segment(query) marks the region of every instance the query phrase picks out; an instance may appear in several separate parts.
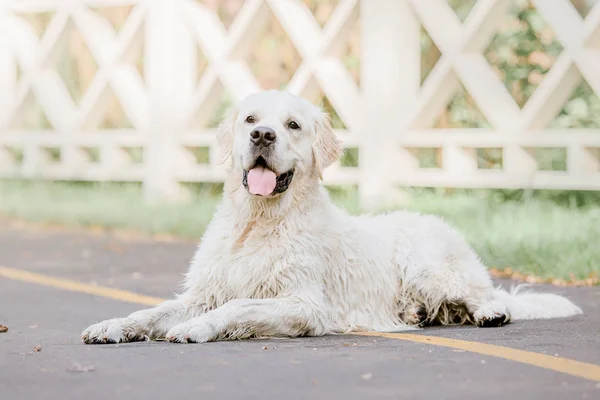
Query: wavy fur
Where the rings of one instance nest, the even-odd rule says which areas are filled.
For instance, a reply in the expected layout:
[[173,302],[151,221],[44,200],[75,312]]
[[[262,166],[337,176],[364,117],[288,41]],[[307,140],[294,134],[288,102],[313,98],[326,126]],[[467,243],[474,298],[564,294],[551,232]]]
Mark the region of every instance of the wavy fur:
[[[194,256],[179,296],[159,306],[93,325],[82,332],[85,343],[119,342],[164,337],[175,342],[198,342],[278,336],[297,337],[363,331],[393,331],[415,329],[417,325],[474,323],[480,326],[499,326],[513,319],[568,317],[582,312],[566,298],[552,294],[533,294],[517,289],[510,292],[495,288],[486,268],[458,232],[438,217],[401,211],[380,215],[350,216],[334,206],[319,181],[323,170],[338,159],[341,151],[328,120],[321,110],[304,100],[286,93],[272,91],[252,95],[239,104],[223,125],[219,139],[230,162],[222,201]],[[288,190],[280,196],[266,198],[250,195],[241,184],[242,171],[249,163],[249,126],[245,120],[250,113],[277,132],[277,144],[269,158],[274,170],[281,172],[295,168],[294,179]],[[303,128],[292,133],[285,125],[288,118],[296,118]]]

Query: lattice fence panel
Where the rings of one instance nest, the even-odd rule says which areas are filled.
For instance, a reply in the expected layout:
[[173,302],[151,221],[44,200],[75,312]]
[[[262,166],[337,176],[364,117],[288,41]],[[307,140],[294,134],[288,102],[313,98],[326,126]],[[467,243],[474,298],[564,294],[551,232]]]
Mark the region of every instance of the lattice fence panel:
[[[143,181],[149,197],[179,197],[181,182],[221,182],[224,175],[215,141],[215,126],[228,105],[262,88],[283,88],[324,105],[334,116],[336,131],[343,140],[350,156],[325,172],[327,184],[358,185],[365,205],[375,204],[401,186],[511,188],[600,189],[600,131],[596,129],[548,128],[575,90],[583,83],[598,96],[600,89],[600,2],[593,2],[584,18],[569,0],[477,0],[467,12],[457,15],[453,7],[459,0],[201,0],[5,0],[0,3],[0,155],[0,176],[76,180]],[[508,17],[513,7],[526,4],[544,20],[562,50],[539,77],[536,88],[523,102],[515,99],[486,51],[498,33],[510,25]],[[458,104],[471,104],[482,123],[456,127],[447,120],[447,109]],[[440,59],[425,72],[421,51],[422,31]],[[257,57],[260,48],[271,58]]]
[[[517,103],[485,56],[486,49],[495,35],[504,25],[512,6],[525,3],[507,0],[481,0],[476,2],[464,21],[460,20],[446,0],[411,1],[414,11],[442,55],[424,82],[410,115],[410,128],[401,138],[401,145],[419,149],[438,149],[438,164],[435,169],[414,168],[400,183],[404,185],[512,188],[587,189],[600,190],[600,164],[598,156],[600,133],[597,129],[549,129],[549,125],[581,82],[585,80],[596,94],[600,93],[599,70],[600,54],[596,37],[600,28],[600,4],[595,4],[584,20],[569,0],[532,1],[530,5],[548,25],[548,31],[553,31],[563,49],[522,109]],[[491,127],[475,129],[431,129],[435,121],[462,84]],[[491,163],[500,168],[490,168],[490,161],[481,163],[481,153],[485,148],[492,152],[496,161]],[[566,164],[550,170],[545,165],[552,155]]]

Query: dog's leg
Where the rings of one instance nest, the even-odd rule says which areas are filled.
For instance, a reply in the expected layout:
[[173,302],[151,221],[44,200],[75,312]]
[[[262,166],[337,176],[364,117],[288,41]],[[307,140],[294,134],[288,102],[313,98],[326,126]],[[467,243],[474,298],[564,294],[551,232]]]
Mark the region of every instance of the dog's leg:
[[461,324],[470,322],[482,327],[498,327],[510,322],[510,314],[504,302],[498,299],[496,290],[485,266],[471,254],[466,257],[448,256],[438,267],[426,268],[423,273],[411,282],[426,305],[428,313],[427,318],[431,323],[444,325]]
[[297,299],[249,299],[233,300],[220,307],[205,314],[178,325],[167,333],[167,340],[174,342],[193,342],[197,343],[220,340],[230,340],[260,337],[281,336],[285,337],[316,336],[324,335],[328,330],[322,309]]
[[505,303],[496,297],[497,290],[491,285],[480,293],[472,293],[465,299],[465,303],[469,311],[469,313],[473,315],[473,319],[476,325],[480,327],[497,327],[510,323],[511,317]]
[[511,318],[510,313],[505,304],[498,296],[498,291],[494,286],[488,271],[482,263],[478,261],[467,264],[471,274],[465,274],[464,290],[465,294],[462,301],[475,324],[480,327],[499,327],[510,322]]
[[194,305],[191,306],[182,300],[171,300],[163,303],[156,307],[135,312],[124,318],[116,318],[107,320],[90,326],[82,332],[81,338],[85,344],[96,344],[115,343],[139,341],[164,337],[168,330],[178,324],[203,312],[201,307]]
[[471,266],[472,269],[479,268],[479,274],[465,274],[462,278],[454,280],[454,288],[463,294],[460,296],[447,297],[440,308],[436,320],[444,324],[463,324],[467,322],[471,322],[480,327],[498,327],[506,324],[510,322],[510,314],[505,304],[497,298],[497,292],[484,266],[478,263]]

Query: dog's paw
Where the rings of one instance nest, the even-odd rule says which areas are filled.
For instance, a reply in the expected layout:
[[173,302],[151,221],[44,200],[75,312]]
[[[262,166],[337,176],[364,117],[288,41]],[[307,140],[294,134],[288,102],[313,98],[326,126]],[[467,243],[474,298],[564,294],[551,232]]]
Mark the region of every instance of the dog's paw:
[[504,304],[495,301],[485,304],[475,312],[473,316],[475,320],[476,325],[480,327],[499,327],[506,324],[510,322],[510,316]]
[[90,326],[83,331],[81,335],[82,341],[86,344],[99,344],[118,343],[136,341],[145,339],[145,336],[139,334],[135,328],[135,324],[127,318],[117,318],[104,321]]
[[211,341],[215,341],[218,337],[219,331],[216,325],[210,321],[207,315],[195,318],[175,326],[166,334],[166,340],[176,343],[203,343]]
[[423,326],[427,324],[428,318],[428,314],[426,309],[423,306],[419,307],[412,308],[407,312],[401,314],[401,319],[405,324],[410,325]]

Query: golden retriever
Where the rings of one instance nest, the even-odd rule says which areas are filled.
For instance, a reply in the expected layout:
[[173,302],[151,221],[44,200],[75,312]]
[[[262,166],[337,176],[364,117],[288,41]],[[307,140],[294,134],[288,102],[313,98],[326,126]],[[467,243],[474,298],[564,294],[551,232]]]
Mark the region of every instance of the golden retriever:
[[203,237],[189,268],[181,293],[174,299],[152,308],[90,326],[81,334],[84,343],[113,343],[160,338],[175,342],[197,342],[279,336],[289,337],[310,336],[363,331],[400,331],[430,324],[475,324],[482,327],[499,326],[515,319],[555,318],[581,314],[581,309],[565,298],[557,295],[505,291],[494,286],[487,270],[475,253],[457,232],[438,217],[400,211],[381,215],[351,217],[332,204],[321,182],[323,171],[340,157],[342,149],[324,112],[306,100],[285,92],[267,91],[251,95],[235,106],[222,125],[218,140],[229,166],[223,199]]

